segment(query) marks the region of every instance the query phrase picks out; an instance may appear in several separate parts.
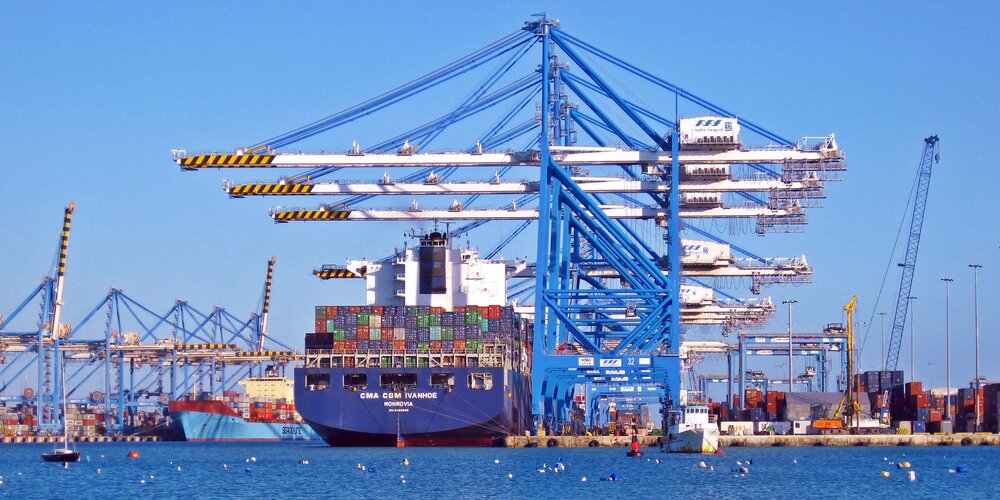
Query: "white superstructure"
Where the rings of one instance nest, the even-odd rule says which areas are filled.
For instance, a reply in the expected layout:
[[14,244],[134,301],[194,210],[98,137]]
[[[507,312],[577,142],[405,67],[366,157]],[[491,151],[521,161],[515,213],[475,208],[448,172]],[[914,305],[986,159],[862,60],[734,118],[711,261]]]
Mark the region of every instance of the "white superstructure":
[[473,248],[452,248],[446,232],[432,232],[419,237],[419,246],[412,248],[404,248],[391,260],[379,262],[358,261],[348,262],[348,268],[364,267],[366,271],[367,304],[443,307],[447,312],[458,306],[507,305],[507,262],[502,260],[489,260],[480,258],[477,250]]

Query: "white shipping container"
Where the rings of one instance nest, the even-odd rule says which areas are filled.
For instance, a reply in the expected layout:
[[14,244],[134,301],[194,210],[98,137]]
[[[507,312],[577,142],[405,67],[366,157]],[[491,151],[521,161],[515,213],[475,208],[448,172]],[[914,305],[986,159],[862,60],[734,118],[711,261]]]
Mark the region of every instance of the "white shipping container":
[[735,145],[739,143],[739,135],[740,127],[737,119],[720,117],[708,116],[704,117],[682,118],[680,122],[679,133],[681,144],[686,145]]
[[683,253],[680,259],[681,263],[685,265],[727,265],[731,260],[731,252],[728,244],[707,241],[691,240],[682,239],[681,244]]

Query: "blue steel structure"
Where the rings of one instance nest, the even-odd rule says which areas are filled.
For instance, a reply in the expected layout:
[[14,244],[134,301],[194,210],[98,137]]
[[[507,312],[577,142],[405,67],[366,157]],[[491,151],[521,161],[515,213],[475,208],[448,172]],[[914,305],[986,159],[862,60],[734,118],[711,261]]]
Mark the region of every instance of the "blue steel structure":
[[897,366],[909,304],[909,300],[918,252],[933,166],[939,160],[938,149],[939,137],[935,135],[926,138],[920,162],[907,241],[903,262],[898,265],[902,270],[896,304],[893,324],[884,367],[885,370],[895,370]]
[[[0,319],[0,402],[32,405],[38,419],[37,432],[61,433],[63,416],[58,410],[58,397],[65,382],[68,403],[104,406],[107,432],[129,434],[135,427],[135,416],[142,411],[155,411],[165,407],[169,399],[199,392],[219,393],[235,388],[236,383],[247,376],[262,374],[266,364],[283,364],[296,358],[288,346],[273,340],[276,348],[265,351],[263,347],[274,260],[269,261],[260,313],[254,313],[246,320],[237,318],[220,306],[205,314],[180,299],[164,313],[157,313],[116,289],[112,289],[81,319],[70,326],[62,321],[62,283],[65,277],[70,225],[75,205],[71,204],[65,211],[56,267],[11,313]],[[29,388],[36,382],[38,390],[26,390],[17,396],[9,395],[9,390],[21,385]],[[38,318],[22,318],[31,304],[38,304]],[[35,380],[28,379],[33,367],[35,371]]]
[[[681,285],[683,281],[681,231],[686,228],[708,237],[710,233],[686,224],[681,216],[681,142],[678,129],[678,102],[716,116],[733,118],[737,115],[599,49],[561,30],[557,21],[543,15],[516,32],[439,69],[363,103],[232,153],[189,153],[185,150],[173,150],[174,161],[185,170],[208,168],[308,168],[271,184],[226,184],[230,196],[268,195],[347,194],[314,210],[275,208],[270,213],[276,222],[307,220],[470,220],[449,233],[456,238],[494,220],[523,220],[488,256],[493,257],[536,220],[535,267],[530,276],[512,276],[509,298],[531,298],[534,321],[532,389],[534,412],[542,428],[567,419],[574,384],[622,384],[637,381],[657,385],[661,404],[680,403]],[[740,116],[739,125],[770,142],[769,146],[741,160],[739,150],[721,160],[751,171],[754,177],[780,183],[766,189],[743,183],[729,190],[742,206],[730,212],[693,216],[757,218],[757,233],[805,223],[797,200],[821,198],[820,175],[843,169],[842,158],[831,136],[816,148],[804,148]],[[490,62],[500,65],[465,99],[449,112],[365,149],[354,143],[349,154],[284,153],[278,150],[400,103]],[[415,202],[407,211],[357,210],[358,205],[383,194],[447,194],[424,188],[417,193],[388,187],[411,183],[442,184],[473,167],[494,167],[493,185],[515,168],[536,168],[537,183],[525,183],[518,199],[480,216],[471,207],[489,192],[472,194],[446,211],[424,209]],[[595,57],[664,92],[674,105],[673,117],[665,117],[625,98],[586,57]],[[609,201],[579,182],[587,164],[615,172],[630,180],[655,180],[666,188],[649,192],[632,188],[609,194],[635,209],[638,215],[608,210]],[[508,107],[484,132],[460,150],[466,155],[420,153],[450,127],[502,105]],[[370,189],[351,192],[358,183],[316,183],[321,178],[360,168],[378,168],[383,188],[376,194]],[[773,305],[753,320],[728,317],[726,312],[691,311],[691,323],[732,325],[734,321],[759,321],[773,310]],[[535,45],[540,46],[539,64],[507,84],[501,84]],[[627,160],[572,160],[574,153],[598,155],[609,151]],[[653,238],[625,220],[630,217],[649,223],[657,232]],[[526,146],[491,155],[488,150],[509,145],[527,135]],[[537,96],[542,100],[533,119],[519,120]],[[734,246],[734,250],[766,266],[774,262]],[[598,148],[577,146],[579,128]],[[615,149],[602,134],[608,134],[626,149]],[[774,283],[754,274],[754,285]],[[389,169],[404,170],[397,180]],[[570,63],[584,75],[570,73]],[[556,49],[568,59],[560,62]]]

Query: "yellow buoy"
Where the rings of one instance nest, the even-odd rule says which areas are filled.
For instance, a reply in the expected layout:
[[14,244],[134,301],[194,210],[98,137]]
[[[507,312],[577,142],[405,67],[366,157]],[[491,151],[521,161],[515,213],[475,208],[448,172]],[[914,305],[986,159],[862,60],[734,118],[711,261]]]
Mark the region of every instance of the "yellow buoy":
[[890,475],[891,474],[887,471],[881,471],[880,473],[881,477],[889,477]]

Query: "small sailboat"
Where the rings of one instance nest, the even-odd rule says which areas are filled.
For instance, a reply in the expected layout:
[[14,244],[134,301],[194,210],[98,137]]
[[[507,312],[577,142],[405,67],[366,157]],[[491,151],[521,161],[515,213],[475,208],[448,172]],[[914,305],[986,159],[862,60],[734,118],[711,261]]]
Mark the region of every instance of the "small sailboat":
[[[50,452],[42,454],[42,459],[47,462],[78,462],[80,459],[80,454],[77,450],[70,449],[68,438],[68,431],[66,419],[66,410],[67,406],[66,402],[65,385],[64,380],[61,385],[62,391],[62,405],[63,411],[62,422],[63,426],[62,433],[63,439],[61,448],[55,448]],[[65,365],[61,371],[64,378]]]

